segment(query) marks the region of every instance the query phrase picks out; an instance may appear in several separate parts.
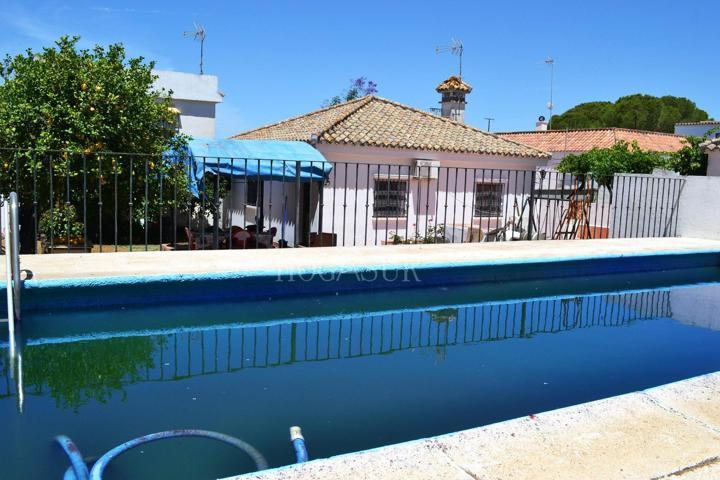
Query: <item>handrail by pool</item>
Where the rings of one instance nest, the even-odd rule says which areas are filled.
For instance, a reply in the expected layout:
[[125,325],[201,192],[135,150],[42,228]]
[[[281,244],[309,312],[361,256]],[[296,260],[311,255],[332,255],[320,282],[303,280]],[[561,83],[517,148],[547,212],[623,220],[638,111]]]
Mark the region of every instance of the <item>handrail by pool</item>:
[[20,322],[20,313],[21,309],[20,298],[21,283],[20,278],[19,243],[18,201],[16,192],[11,192],[7,198],[0,198],[8,207],[2,220],[2,225],[5,236],[4,240],[6,263],[7,320],[8,326],[9,357],[11,374],[15,381],[15,388],[17,393],[18,411],[22,414],[24,407],[24,397],[21,344],[16,337],[16,322]]
[[6,213],[3,217],[3,228],[5,235],[6,273],[7,308],[9,331],[11,337],[14,333],[14,322],[20,322],[21,302],[21,287],[20,272],[19,249],[19,212],[18,201],[16,192],[11,192],[4,201],[7,205],[7,209]]

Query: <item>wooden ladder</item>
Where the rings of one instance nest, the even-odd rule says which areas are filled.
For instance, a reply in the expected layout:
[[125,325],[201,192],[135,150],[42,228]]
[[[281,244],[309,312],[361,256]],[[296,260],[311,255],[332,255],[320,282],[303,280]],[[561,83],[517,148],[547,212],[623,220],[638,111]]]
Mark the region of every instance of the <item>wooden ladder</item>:
[[585,193],[582,200],[578,200],[578,186],[576,183],[569,197],[569,204],[568,208],[564,213],[561,221],[553,235],[553,239],[560,240],[573,240],[577,238],[578,231],[581,226],[585,227],[586,238],[592,238],[592,233],[589,222],[589,214],[591,197]]

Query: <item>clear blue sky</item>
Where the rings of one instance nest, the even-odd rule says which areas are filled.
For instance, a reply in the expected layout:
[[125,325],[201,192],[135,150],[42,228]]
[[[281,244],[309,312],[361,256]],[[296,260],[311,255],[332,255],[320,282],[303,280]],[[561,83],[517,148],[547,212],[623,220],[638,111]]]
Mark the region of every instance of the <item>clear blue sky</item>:
[[379,84],[379,95],[423,109],[437,106],[436,84],[457,71],[457,58],[434,53],[437,45],[448,44],[453,36],[465,43],[463,78],[475,87],[468,99],[467,122],[485,129],[484,117],[495,117],[492,131],[531,129],[538,114],[544,114],[549,92],[549,72],[542,60],[551,55],[555,60],[555,104],[557,113],[585,101],[610,100],[632,93],[686,96],[716,118],[720,117],[720,66],[717,61],[719,12],[716,1],[548,1],[416,1],[368,0],[353,2],[300,0],[292,1],[121,1],[69,2],[4,0],[0,9],[0,54],[49,45],[62,34],[82,35],[84,45],[124,42],[130,54],[157,60],[157,68],[197,72],[198,44],[181,36],[196,20],[207,28],[205,71],[219,76],[225,101],[218,109],[218,136],[224,136],[316,109],[326,99],[344,89],[352,78],[365,75]]

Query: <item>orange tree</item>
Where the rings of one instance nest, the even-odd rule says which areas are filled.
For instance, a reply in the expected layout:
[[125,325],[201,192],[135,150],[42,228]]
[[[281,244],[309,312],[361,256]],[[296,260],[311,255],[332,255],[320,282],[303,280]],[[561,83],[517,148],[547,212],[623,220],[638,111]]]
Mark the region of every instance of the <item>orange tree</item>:
[[[113,228],[116,220],[121,225],[138,224],[138,233],[163,211],[188,205],[187,176],[182,165],[165,160],[161,154],[171,148],[179,149],[187,140],[176,128],[178,111],[171,106],[171,92],[154,90],[153,83],[157,77],[152,72],[154,62],[138,58],[128,58],[121,44],[82,49],[78,48],[79,37],[62,37],[54,45],[37,52],[29,49],[21,54],[5,57],[0,66],[0,193],[18,190],[25,213],[24,219],[34,223],[48,210],[73,206],[88,223],[88,234],[95,242],[101,224]],[[55,235],[71,234],[62,223],[52,226]],[[28,217],[28,208],[35,201],[36,218]],[[128,240],[126,228],[119,237]],[[98,205],[102,202],[106,210],[103,215]],[[160,195],[161,181],[165,191]],[[26,234],[34,229],[24,228]],[[107,152],[122,152],[126,155]]]

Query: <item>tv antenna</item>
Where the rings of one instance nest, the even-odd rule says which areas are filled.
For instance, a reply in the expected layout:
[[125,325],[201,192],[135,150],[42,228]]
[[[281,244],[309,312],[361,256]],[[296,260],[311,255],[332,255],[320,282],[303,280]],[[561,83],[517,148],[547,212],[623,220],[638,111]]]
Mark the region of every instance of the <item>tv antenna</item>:
[[187,31],[183,33],[183,36],[187,38],[190,37],[200,42],[200,61],[199,65],[200,69],[200,73],[202,76],[203,72],[204,43],[206,36],[206,31],[204,27],[198,23],[194,23],[194,31]]
[[553,99],[553,94],[554,60],[552,57],[547,57],[543,62],[550,67],[550,98],[548,104],[547,102],[547,107],[549,111],[548,129],[550,129],[550,124],[552,120],[552,115],[554,106]]
[[484,117],[485,120],[487,120],[487,132],[490,132],[491,126],[491,122],[495,120],[495,118],[491,117]]
[[462,41],[453,38],[450,45],[442,46],[437,46],[435,50],[437,54],[446,53],[446,52],[459,57],[459,77],[462,78],[462,58],[464,50],[464,46]]

